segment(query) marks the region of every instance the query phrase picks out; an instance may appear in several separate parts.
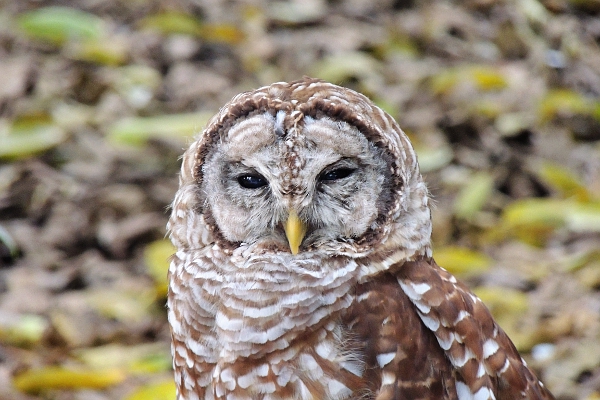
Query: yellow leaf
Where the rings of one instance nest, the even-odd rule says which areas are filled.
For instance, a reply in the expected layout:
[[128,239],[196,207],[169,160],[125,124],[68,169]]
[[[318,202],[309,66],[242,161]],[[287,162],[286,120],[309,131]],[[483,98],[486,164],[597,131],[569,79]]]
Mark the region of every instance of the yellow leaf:
[[162,382],[146,385],[139,388],[135,391],[125,398],[125,400],[173,400],[175,396],[175,390],[176,390],[174,381],[172,379]]
[[520,227],[530,225],[543,225],[555,227],[562,226],[564,223],[566,212],[573,204],[571,201],[565,200],[532,198],[530,199],[517,200],[507,206],[504,211],[502,217],[504,223],[510,227]]
[[481,272],[489,268],[492,262],[492,260],[485,254],[465,248],[452,246],[440,247],[434,251],[434,257],[437,263],[442,267],[454,274],[465,274]]
[[506,78],[500,69],[489,66],[479,65],[466,65],[446,70],[432,77],[431,86],[434,93],[444,95],[448,94],[456,87],[462,84],[468,84],[472,85],[479,90],[483,92],[500,90],[506,87],[508,83]]
[[30,370],[16,376],[13,381],[14,386],[21,391],[29,393],[33,393],[48,389],[80,389],[84,388],[97,389],[103,389],[122,382],[126,377],[125,373],[119,370],[114,369],[108,370],[75,370],[58,367],[53,366],[34,370]]
[[566,115],[568,116],[577,114],[589,115],[600,121],[600,102],[591,98],[587,98],[580,93],[574,91],[562,89],[558,89],[549,92],[541,101],[539,107],[539,114],[542,121],[548,121],[560,115]]
[[475,115],[483,117],[492,120],[497,118],[504,113],[501,102],[499,102],[495,99],[489,98],[478,98],[476,102],[470,104],[469,109]]
[[537,246],[543,245],[550,234],[560,227],[564,226],[566,222],[566,216],[572,209],[574,202],[569,200],[547,199],[536,199],[528,199],[518,200],[510,204],[505,208],[501,218],[501,229],[510,234],[514,234],[521,240],[529,244]]
[[139,23],[142,28],[147,29],[153,29],[165,34],[177,34],[198,35],[202,25],[200,21],[195,17],[191,15],[179,12],[162,12],[142,18]]
[[400,54],[406,57],[415,57],[419,55],[419,48],[413,39],[408,35],[404,35],[396,32],[393,37],[384,44],[384,48],[380,50],[381,56],[380,58],[384,58],[384,55],[388,53],[396,54]]
[[169,240],[158,240],[147,245],[144,251],[144,257],[148,272],[154,279],[157,287],[157,296],[166,296],[168,283],[167,280],[167,274],[169,267],[169,259],[175,252],[175,248]]
[[505,76],[496,68],[479,66],[474,68],[469,72],[471,72],[473,81],[474,81],[479,89],[483,91],[491,91],[503,89],[507,86],[507,82]]
[[141,20],[140,24],[143,29],[153,29],[165,34],[184,34],[199,37],[209,42],[217,42],[231,44],[236,44],[240,42],[244,39],[244,35],[242,31],[234,25],[228,24],[209,24],[203,23],[195,16],[179,12],[163,12],[146,17]]
[[529,349],[535,342],[533,335],[535,333],[523,329],[521,319],[528,308],[528,299],[525,294],[517,290],[501,287],[478,287],[473,290],[476,295],[481,299],[488,308],[494,317],[496,321],[509,336],[517,348],[521,351]]
[[112,66],[121,65],[126,62],[128,54],[127,55],[128,50],[124,42],[114,39],[111,40],[82,42],[68,48],[68,55],[73,59],[90,62],[102,65],[107,65]]
[[503,287],[489,287],[478,287],[474,289],[474,293],[485,303],[495,317],[499,318],[505,315],[518,314],[523,314],[528,308],[528,299],[526,295],[520,291]]
[[91,348],[78,349],[74,351],[75,356],[89,367],[96,369],[113,369],[118,368],[133,373],[149,373],[166,371],[170,371],[172,367],[171,355],[169,345],[158,341],[157,343],[148,343],[133,345],[110,344]]
[[596,391],[585,398],[585,400],[600,400],[600,393]]
[[245,36],[241,30],[234,25],[222,24],[204,24],[199,32],[199,36],[203,39],[209,42],[217,42],[229,44],[238,44],[243,40]]
[[446,95],[461,81],[462,77],[459,73],[458,69],[455,68],[453,69],[444,70],[440,73],[435,75],[431,77],[430,85],[432,90],[435,94],[439,94]]
[[572,197],[577,200],[582,201],[589,201],[591,197],[591,194],[575,174],[563,167],[559,165],[548,162],[545,162],[536,170],[541,179],[566,198]]

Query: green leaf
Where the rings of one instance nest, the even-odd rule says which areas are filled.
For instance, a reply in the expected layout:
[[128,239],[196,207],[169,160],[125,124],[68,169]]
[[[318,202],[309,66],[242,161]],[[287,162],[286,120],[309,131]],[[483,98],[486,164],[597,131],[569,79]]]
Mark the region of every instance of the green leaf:
[[457,217],[465,219],[471,219],[480,211],[485,204],[493,190],[494,185],[493,178],[489,172],[479,172],[481,173],[474,174],[465,186],[459,192],[454,204],[454,212]]
[[152,305],[156,299],[156,293],[150,288],[133,288],[129,290],[123,290],[107,288],[91,290],[87,291],[87,298],[91,306],[106,317],[129,323],[133,323],[138,322],[149,316]]
[[19,253],[19,247],[16,241],[6,229],[0,224],[0,243],[5,246],[5,248],[9,250],[9,254],[11,258],[16,258]]
[[495,125],[496,129],[504,136],[510,137],[515,135],[532,125],[530,113],[524,112],[505,112],[496,116]]
[[288,1],[272,1],[266,9],[269,19],[289,25],[304,24],[318,21],[320,19],[327,13],[327,8],[323,2],[318,2],[306,1],[302,2]]
[[454,154],[450,146],[445,144],[436,146],[437,147],[423,145],[413,141],[414,146],[418,156],[420,171],[424,173],[440,169],[448,164],[452,161]]
[[162,79],[160,72],[151,66],[138,64],[131,64],[118,68],[112,69],[111,80],[110,86],[125,99],[127,103],[137,109],[147,107],[155,96],[156,89],[160,86]]
[[563,200],[557,199],[525,199],[513,202],[505,208],[501,218],[500,230],[506,233],[515,235],[522,241],[536,246],[543,245],[548,237],[558,228],[564,228],[578,232],[600,232],[600,202],[578,202],[572,199]]
[[23,158],[45,151],[56,146],[66,140],[67,136],[66,132],[62,128],[43,118],[39,120],[35,118],[28,119],[20,121],[15,121],[9,129],[3,129],[0,125],[0,159],[6,159],[11,160]]
[[141,145],[150,139],[165,138],[179,138],[182,142],[187,138],[193,137],[198,131],[204,127],[212,115],[212,113],[206,112],[198,112],[200,113],[178,114],[150,117],[133,117],[122,119],[111,126],[108,131],[108,140],[114,143],[120,144]]
[[73,8],[68,7],[52,6],[39,9],[21,14],[17,18],[17,24],[29,37],[47,42],[56,45],[60,45],[69,40],[95,40],[100,38],[104,32],[104,23],[101,18],[89,13]]
[[46,318],[33,314],[19,314],[13,315],[7,314],[0,322],[0,340],[5,343],[10,343],[19,346],[26,346],[38,343],[40,342],[44,334],[50,325]]
[[318,63],[313,67],[311,75],[325,80],[331,82],[339,83],[353,77],[367,77],[375,74],[378,69],[378,62],[372,57],[364,52],[356,51],[346,52],[328,56]]
[[595,202],[591,203],[579,203],[574,205],[569,211],[566,216],[566,222],[569,229],[579,232],[600,232],[600,202]]
[[543,25],[547,23],[552,17],[551,13],[545,8],[541,1],[533,0],[521,0],[515,4],[518,8],[519,12],[526,16],[529,21],[536,23]]

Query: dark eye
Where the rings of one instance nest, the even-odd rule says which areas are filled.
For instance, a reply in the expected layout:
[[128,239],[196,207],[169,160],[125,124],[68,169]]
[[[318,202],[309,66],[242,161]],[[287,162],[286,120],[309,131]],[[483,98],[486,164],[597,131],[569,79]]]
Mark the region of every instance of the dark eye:
[[257,189],[264,186],[268,183],[266,179],[260,175],[256,174],[249,174],[245,175],[242,175],[237,178],[238,183],[244,188],[249,189]]
[[324,181],[330,181],[342,179],[347,177],[352,174],[355,170],[350,168],[340,168],[322,174],[320,175],[319,180]]

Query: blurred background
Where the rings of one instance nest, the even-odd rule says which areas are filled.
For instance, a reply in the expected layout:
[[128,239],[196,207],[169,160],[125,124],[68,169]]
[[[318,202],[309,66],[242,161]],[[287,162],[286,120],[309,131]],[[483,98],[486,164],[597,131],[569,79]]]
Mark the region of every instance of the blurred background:
[[215,111],[235,94],[278,81],[314,76],[358,90],[394,116],[412,140],[434,199],[434,255],[438,263],[464,279],[486,303],[527,360],[559,399],[600,399],[600,0],[466,0],[462,1],[358,0],[235,1],[217,0],[111,0],[41,1],[0,0],[0,399],[104,400],[109,399],[174,399],[166,317],[166,272],[172,247],[164,238],[169,204],[176,190],[180,154]]

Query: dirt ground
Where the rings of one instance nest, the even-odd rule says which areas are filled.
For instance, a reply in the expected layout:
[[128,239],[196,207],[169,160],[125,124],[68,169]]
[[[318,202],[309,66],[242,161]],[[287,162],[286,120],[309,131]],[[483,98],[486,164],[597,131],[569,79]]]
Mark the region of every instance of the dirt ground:
[[342,0],[236,1],[214,0],[131,0],[24,1],[0,0],[0,399],[102,400],[107,399],[174,399],[165,306],[167,257],[173,252],[165,236],[168,207],[176,190],[180,154],[207,119],[235,94],[274,82],[315,76],[358,90],[393,115],[412,139],[434,200],[434,258],[469,284],[486,303],[527,360],[559,399],[600,399],[600,4],[599,0],[468,0],[462,1]]

